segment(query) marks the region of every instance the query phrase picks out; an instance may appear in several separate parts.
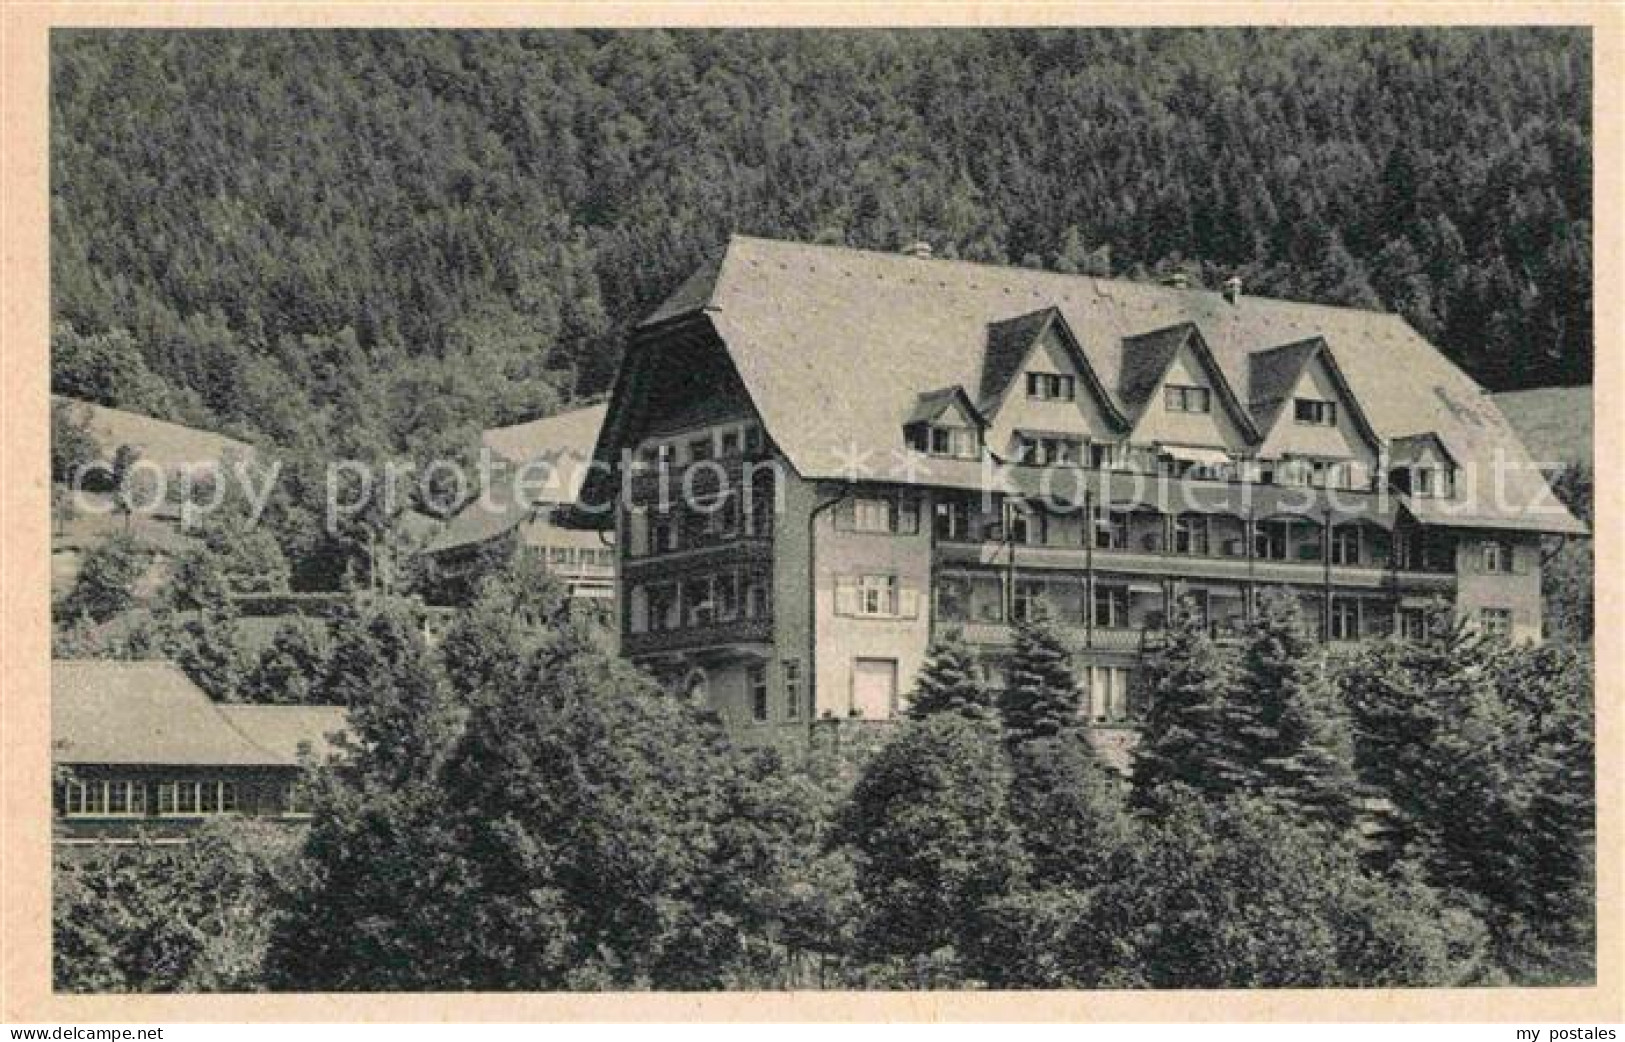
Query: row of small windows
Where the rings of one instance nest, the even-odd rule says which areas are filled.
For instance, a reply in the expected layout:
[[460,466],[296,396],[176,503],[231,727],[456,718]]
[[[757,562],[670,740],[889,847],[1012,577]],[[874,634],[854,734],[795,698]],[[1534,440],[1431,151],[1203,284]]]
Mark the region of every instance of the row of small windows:
[[673,465],[760,455],[765,449],[765,438],[761,426],[753,421],[738,421],[683,434],[651,439],[643,443],[638,454],[639,461],[651,465]]
[[642,507],[631,508],[627,515],[627,554],[633,557],[718,545],[742,538],[765,538],[771,536],[776,505],[773,483],[769,474],[752,476],[748,497],[735,490],[727,490],[688,504],[675,504],[664,510]]
[[[163,781],[152,787],[147,782],[125,779],[69,779],[63,786],[63,813],[69,818],[140,818],[149,816],[154,808],[149,801],[149,788],[155,788],[155,811],[159,817],[210,817],[236,813],[239,809],[238,788],[234,781],[216,779]],[[303,786],[292,782],[282,790],[282,813],[292,815],[305,813]]]

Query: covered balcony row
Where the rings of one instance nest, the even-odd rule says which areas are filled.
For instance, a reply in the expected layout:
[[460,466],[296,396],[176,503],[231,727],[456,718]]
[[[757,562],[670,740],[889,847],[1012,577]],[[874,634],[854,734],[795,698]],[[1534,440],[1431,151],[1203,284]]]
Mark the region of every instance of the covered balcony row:
[[[1251,618],[1250,584],[1156,579],[1105,571],[1094,576],[1025,571],[1009,572],[954,570],[939,573],[934,586],[934,620],[939,628],[958,627],[969,643],[996,646],[1012,641],[1010,622],[1028,618],[1040,602],[1082,651],[1137,653],[1155,645],[1177,603],[1185,602],[1218,638],[1237,635]],[[1306,625],[1330,641],[1351,641],[1402,633],[1419,633],[1423,618],[1421,605],[1407,605],[1391,595],[1350,588],[1319,589],[1294,587]]]
[[[1271,564],[1330,565],[1338,568],[1450,574],[1456,565],[1453,535],[1402,521],[1391,506],[1372,501],[1375,497],[1300,498],[1291,503],[1278,496],[1218,498],[1176,495],[1157,488],[1123,496],[1108,489],[1088,490],[1082,499],[944,493],[934,505],[935,537],[952,559],[992,561],[998,548],[1031,565],[1077,566],[1073,555],[1023,552],[1056,549],[1098,554]],[[1198,570],[1215,575],[1239,575],[1247,569],[1233,566]],[[1279,568],[1263,577],[1295,578]],[[954,546],[978,548],[974,556],[953,550]]]

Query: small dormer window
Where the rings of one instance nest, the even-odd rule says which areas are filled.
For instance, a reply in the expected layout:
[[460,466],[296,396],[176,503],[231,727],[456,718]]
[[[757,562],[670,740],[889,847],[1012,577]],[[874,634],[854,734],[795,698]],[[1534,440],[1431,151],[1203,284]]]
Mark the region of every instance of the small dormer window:
[[1047,400],[1072,401],[1075,397],[1075,377],[1068,375],[1041,373],[1028,373],[1027,378],[1027,394],[1030,399]]
[[1296,423],[1304,425],[1336,426],[1336,406],[1335,402],[1319,399],[1297,398],[1294,403]]
[[1451,498],[1454,493],[1453,474],[1449,467],[1437,466],[1417,466],[1410,468],[1409,493],[1417,498]]
[[979,433],[975,428],[947,425],[922,425],[915,426],[910,432],[909,446],[919,452],[940,457],[962,459],[978,459],[980,447]]

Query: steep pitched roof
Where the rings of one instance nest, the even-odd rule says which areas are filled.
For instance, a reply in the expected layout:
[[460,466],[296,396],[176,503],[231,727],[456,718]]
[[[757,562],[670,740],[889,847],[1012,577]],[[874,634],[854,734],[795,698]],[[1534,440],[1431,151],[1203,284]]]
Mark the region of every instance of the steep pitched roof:
[[1243,409],[1223,369],[1219,366],[1199,329],[1193,322],[1183,322],[1150,332],[1122,338],[1122,358],[1119,394],[1131,424],[1137,422],[1150,404],[1151,396],[1162,383],[1181,349],[1189,345],[1199,362],[1207,371],[1221,403],[1249,439],[1257,440],[1259,434],[1250,414]]
[[1020,372],[1042,336],[1053,328],[1073,361],[1078,374],[1100,402],[1108,417],[1122,426],[1128,425],[1125,416],[1101,382],[1088,357],[1063,315],[1056,307],[1049,306],[1012,318],[989,323],[986,355],[983,363],[979,405],[984,413],[992,415],[1008,394],[1013,380]]
[[110,764],[182,766],[287,766],[286,758],[253,742],[220,714],[215,704],[172,663],[155,661],[61,660],[51,663],[53,761],[65,764]]
[[[1233,391],[1250,400],[1250,356],[1257,351],[1319,335],[1334,351],[1348,386],[1381,437],[1436,429],[1457,459],[1490,464],[1498,451],[1512,463],[1528,463],[1528,454],[1496,406],[1477,384],[1396,315],[1334,307],[1125,281],[737,236],[731,238],[719,265],[651,316],[650,321],[699,316],[726,349],[770,437],[803,477],[841,479],[849,471],[853,444],[881,453],[904,446],[899,418],[908,415],[920,390],[954,384],[980,388],[989,322],[1004,316],[1054,306],[1065,319],[1103,386],[1120,388],[1127,338],[1186,322],[1195,326]],[[1545,494],[1545,483],[1533,468],[1512,467],[1500,512],[1512,514]],[[658,361],[659,341],[651,340],[628,353],[618,389],[629,372]],[[957,468],[936,463],[913,479],[932,484],[960,474],[975,483],[975,465]],[[601,455],[619,450],[608,436],[600,441]],[[614,402],[605,432],[616,431]]]
[[1312,360],[1318,357],[1323,360],[1334,384],[1342,395],[1357,426],[1373,447],[1380,440],[1370,423],[1360,402],[1350,389],[1335,356],[1323,338],[1317,336],[1250,355],[1249,363],[1250,383],[1249,402],[1258,430],[1266,436],[1279,420],[1285,404]]

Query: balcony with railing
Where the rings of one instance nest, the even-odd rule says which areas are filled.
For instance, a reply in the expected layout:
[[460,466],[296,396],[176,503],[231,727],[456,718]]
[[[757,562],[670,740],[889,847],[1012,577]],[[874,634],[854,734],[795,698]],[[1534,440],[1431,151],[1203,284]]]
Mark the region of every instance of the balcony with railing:
[[767,645],[772,641],[773,619],[769,616],[739,617],[724,621],[715,621],[665,630],[625,633],[622,639],[622,653],[633,656],[711,649],[739,648],[746,645]]

